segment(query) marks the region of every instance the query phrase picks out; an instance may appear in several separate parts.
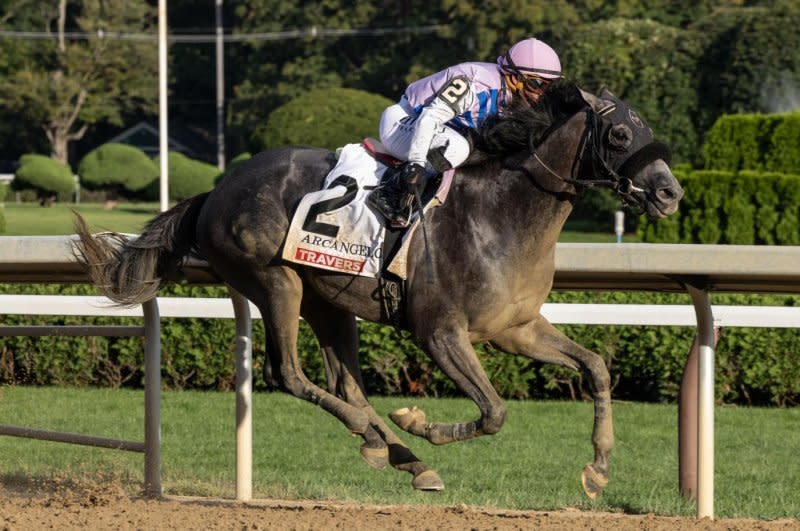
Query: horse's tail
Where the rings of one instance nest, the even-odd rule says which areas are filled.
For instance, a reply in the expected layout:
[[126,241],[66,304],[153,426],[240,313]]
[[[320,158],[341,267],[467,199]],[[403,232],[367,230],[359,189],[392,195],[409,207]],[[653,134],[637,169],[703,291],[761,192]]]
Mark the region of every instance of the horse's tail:
[[133,239],[119,233],[108,233],[95,236],[91,234],[85,221],[79,214],[75,213],[75,229],[80,239],[75,246],[75,258],[85,265],[92,281],[104,295],[121,306],[131,306],[145,302],[153,298],[163,283],[173,278],[181,264],[181,260],[192,250],[196,243],[196,225],[200,210],[208,195],[204,193],[183,201],[149,221],[139,236]]

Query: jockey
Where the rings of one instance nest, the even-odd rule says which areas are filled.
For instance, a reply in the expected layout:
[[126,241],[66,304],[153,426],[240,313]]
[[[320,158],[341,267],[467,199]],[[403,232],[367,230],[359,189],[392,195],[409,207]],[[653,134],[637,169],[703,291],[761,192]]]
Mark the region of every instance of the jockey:
[[[517,43],[493,63],[469,62],[456,65],[410,84],[398,103],[390,106],[383,112],[380,123],[380,140],[389,153],[406,162],[397,177],[388,179],[367,197],[367,202],[396,226],[406,225],[415,190],[423,191],[428,176],[462,164],[470,154],[470,143],[466,136],[469,130],[478,128],[487,117],[502,111],[516,96],[531,104],[539,98],[547,84],[562,77],[560,60],[555,51],[544,42],[534,38],[528,38]],[[429,159],[429,152],[434,160],[433,166]]]

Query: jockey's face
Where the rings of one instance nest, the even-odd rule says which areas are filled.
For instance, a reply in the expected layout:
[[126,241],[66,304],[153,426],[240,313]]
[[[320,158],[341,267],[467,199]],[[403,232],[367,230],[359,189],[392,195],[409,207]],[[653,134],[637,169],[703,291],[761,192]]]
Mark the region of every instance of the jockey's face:
[[545,88],[552,80],[533,75],[510,75],[508,81],[514,92],[520,95],[524,100],[530,104],[535,103],[543,93]]

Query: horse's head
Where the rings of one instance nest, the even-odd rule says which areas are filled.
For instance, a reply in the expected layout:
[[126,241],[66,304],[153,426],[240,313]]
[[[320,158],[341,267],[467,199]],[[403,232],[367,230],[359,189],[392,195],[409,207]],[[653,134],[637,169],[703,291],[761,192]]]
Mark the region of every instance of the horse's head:
[[683,190],[669,168],[670,150],[666,145],[655,140],[651,129],[629,105],[604,89],[599,98],[581,90],[582,95],[593,111],[587,113],[584,156],[591,159],[589,175],[584,177],[590,181],[612,186],[625,203],[641,207],[651,219],[663,218],[675,212],[683,195]]
[[[670,152],[667,146],[654,140],[652,131],[632,108],[606,90],[598,97],[581,90],[571,81],[559,81],[551,84],[535,105],[531,106],[514,102],[505,112],[486,120],[476,137],[477,153],[467,162],[474,164],[488,156],[496,158],[513,157],[518,168],[523,169],[545,189],[555,193],[564,192],[573,193],[582,188],[598,185],[612,187],[626,204],[638,206],[654,219],[666,217],[676,211],[684,192],[669,168]],[[532,160],[535,167],[528,167]]]

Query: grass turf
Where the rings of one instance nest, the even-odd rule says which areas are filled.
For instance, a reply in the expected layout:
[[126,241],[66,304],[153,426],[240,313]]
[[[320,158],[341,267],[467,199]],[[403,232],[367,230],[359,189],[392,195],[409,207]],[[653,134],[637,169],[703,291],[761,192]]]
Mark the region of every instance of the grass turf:
[[[587,402],[508,401],[508,420],[498,435],[437,447],[402,433],[405,442],[445,480],[446,490],[436,493],[413,492],[410,475],[389,469],[380,471],[370,469],[357,454],[362,439],[350,436],[340,423],[320,409],[281,393],[258,393],[254,398],[254,488],[256,497],[345,500],[375,503],[456,504],[523,509],[575,508],[673,515],[695,515],[694,506],[677,494],[677,413],[675,405],[620,403],[614,405],[616,440],[609,487],[595,503],[581,493],[579,471],[592,457],[590,438],[593,410]],[[716,415],[716,513],[718,517],[800,518],[800,436],[800,409],[718,408]],[[234,497],[235,457],[234,394],[211,392],[164,392],[162,402],[162,472],[165,493]],[[134,440],[143,439],[143,392],[130,390],[0,387],[0,423]],[[135,493],[141,487],[143,464],[142,455],[0,436],[0,481],[44,480],[55,475],[90,479],[114,477]],[[417,404],[436,420],[469,420],[478,412],[469,400],[375,397],[372,402],[382,415],[398,407]]]

